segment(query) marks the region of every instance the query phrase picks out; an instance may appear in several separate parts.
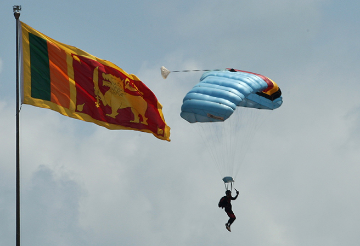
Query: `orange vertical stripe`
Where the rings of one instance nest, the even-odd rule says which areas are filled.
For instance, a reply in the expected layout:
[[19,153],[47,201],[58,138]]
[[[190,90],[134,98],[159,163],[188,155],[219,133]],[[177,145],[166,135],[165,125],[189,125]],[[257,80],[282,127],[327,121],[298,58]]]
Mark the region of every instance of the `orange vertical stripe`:
[[69,79],[67,71],[67,64],[66,59],[67,59],[65,51],[61,49],[53,43],[48,42],[48,47],[49,65],[50,69],[51,91],[51,101],[63,107],[68,109],[70,106],[70,90]]

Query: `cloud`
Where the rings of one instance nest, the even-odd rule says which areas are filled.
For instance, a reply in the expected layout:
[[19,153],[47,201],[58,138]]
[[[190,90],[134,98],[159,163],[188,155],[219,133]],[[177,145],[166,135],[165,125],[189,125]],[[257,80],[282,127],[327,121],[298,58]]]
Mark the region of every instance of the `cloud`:
[[[68,22],[77,23],[75,12],[59,26],[59,30],[67,30],[72,38],[82,35],[94,36],[92,21],[98,21],[99,31],[109,39],[97,38],[96,45],[86,41],[86,47],[99,48],[98,53],[107,52],[127,66],[154,92],[162,105],[165,119],[171,128],[171,142],[161,141],[150,134],[133,131],[111,131],[93,124],[71,119],[49,110],[23,105],[21,112],[21,134],[22,230],[24,243],[40,245],[187,245],[243,244],[248,245],[337,245],[341,241],[344,245],[355,246],[359,241],[359,185],[359,104],[357,74],[359,46],[358,35],[351,26],[359,22],[347,22],[342,13],[325,1],[304,1],[295,3],[279,0],[276,4],[263,1],[218,3],[212,2],[157,1],[137,10],[137,15],[146,18],[136,23],[134,15],[118,30],[115,19],[110,26],[106,18],[81,19],[89,32],[69,28]],[[179,115],[183,97],[198,81],[201,73],[171,73],[166,80],[162,79],[159,68],[163,65],[171,70],[221,68],[228,66],[260,73],[276,81],[283,92],[284,104],[267,118],[255,135],[253,148],[249,150],[237,176],[235,185],[241,196],[232,204],[237,218],[230,234],[225,230],[226,214],[216,206],[224,191],[224,185],[209,152],[204,147],[204,142]],[[15,237],[14,204],[15,117],[13,101],[1,99],[0,104],[0,159],[0,217],[4,220],[0,232],[0,244],[12,245]],[[29,15],[29,22],[56,33],[58,29],[37,19],[45,16]],[[101,2],[104,11],[98,11],[97,5],[88,4],[86,13],[109,13]],[[339,24],[331,25],[333,12],[337,14]],[[11,80],[10,68],[0,72]],[[117,15],[116,20],[127,19],[131,16]],[[115,12],[122,7],[114,5],[110,10]],[[348,9],[353,5],[341,4]],[[3,91],[8,96],[13,92]]]
[[29,228],[23,232],[21,239],[31,244],[42,245],[68,245],[72,244],[81,245],[90,245],[84,229],[79,226],[80,206],[80,199],[85,193],[77,182],[71,179],[65,174],[56,173],[47,166],[41,165],[33,174],[30,183],[23,187],[22,192],[22,228]]
[[[38,190],[47,182],[49,187],[65,201],[67,197],[59,194],[67,191],[63,180],[73,179],[86,191],[86,195],[71,196],[78,204],[75,210],[71,207],[59,206],[74,217],[74,221],[64,218],[65,222],[71,224],[80,236],[71,240],[81,243],[84,232],[94,246],[100,243],[109,244],[120,241],[125,245],[149,243],[147,245],[175,244],[195,245],[200,242],[210,242],[224,241],[234,243],[239,240],[234,233],[224,239],[221,232],[225,232],[224,225],[227,218],[225,213],[215,206],[223,192],[223,185],[209,154],[203,147],[203,141],[194,135],[188,124],[178,116],[183,96],[198,80],[199,74],[171,74],[167,80],[161,79],[159,66],[150,67],[145,64],[139,75],[155,93],[164,107],[165,118],[172,129],[172,142],[161,141],[149,134],[132,131],[110,131],[92,124],[67,118],[49,110],[27,106],[23,107],[22,118],[24,173],[25,182]],[[333,213],[326,219],[326,213],[340,207],[348,207],[347,203],[338,201],[348,201],[353,193],[341,194],[337,189],[347,189],[355,183],[356,169],[352,162],[348,165],[337,165],[343,154],[337,147],[337,142],[347,136],[345,131],[336,130],[347,128],[341,99],[339,105],[327,108],[332,99],[323,97],[320,104],[317,95],[324,86],[319,82],[325,77],[314,69],[307,71],[309,79],[303,81],[301,75],[289,85],[285,83],[284,104],[280,109],[273,111],[273,115],[258,132],[256,148],[250,150],[248,159],[241,168],[236,184],[242,193],[238,201],[234,201],[234,210],[238,218],[233,227],[249,244],[262,245],[267,242],[271,245],[287,245],[295,242],[317,243],[315,236],[304,239],[310,228],[323,236],[333,235],[332,240],[344,239],[344,232],[338,226],[324,227],[322,223],[329,223],[333,220],[342,223],[351,217],[340,218]],[[34,202],[43,199],[33,191]],[[47,235],[52,235],[59,225],[54,225]],[[58,203],[42,204],[45,210]],[[64,231],[63,235],[72,238],[73,234]],[[255,235],[260,231],[263,236],[259,238]],[[142,239],[136,235],[142,230]],[[59,221],[48,213],[47,217]],[[325,81],[333,81],[330,75]],[[344,95],[340,89],[336,95]],[[186,61],[179,66],[188,66]],[[41,169],[44,164],[49,170]],[[41,180],[38,185],[34,178]],[[90,128],[85,132],[79,129]],[[344,179],[351,180],[343,184]]]

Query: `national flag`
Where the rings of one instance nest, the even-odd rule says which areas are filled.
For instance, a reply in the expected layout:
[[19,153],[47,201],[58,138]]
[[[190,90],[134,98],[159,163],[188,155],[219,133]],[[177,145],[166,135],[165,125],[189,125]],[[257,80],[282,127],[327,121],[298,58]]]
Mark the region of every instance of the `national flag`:
[[93,123],[111,129],[117,129],[134,130],[151,133],[159,139],[170,141],[170,128],[166,123],[162,111],[162,106],[152,91],[133,74],[129,74],[111,62],[98,58],[78,48],[61,43],[37,31],[21,21],[20,31],[22,62],[22,103],[44,108],[49,108],[66,116]]

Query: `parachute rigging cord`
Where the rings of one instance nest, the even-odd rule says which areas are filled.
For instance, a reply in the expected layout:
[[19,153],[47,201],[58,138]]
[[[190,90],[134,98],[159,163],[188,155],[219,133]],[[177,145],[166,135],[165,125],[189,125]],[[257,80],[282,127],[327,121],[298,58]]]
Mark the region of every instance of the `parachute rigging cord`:
[[[260,110],[254,110],[247,108],[237,108],[231,117],[225,121],[221,122],[212,122],[194,123],[190,125],[194,133],[194,136],[199,136],[204,148],[206,156],[216,168],[221,178],[231,176],[234,183],[242,167],[245,163],[249,163],[248,157],[253,155],[250,154],[255,141],[255,138],[262,125],[271,112]],[[223,180],[226,188],[233,184],[228,181]]]
[[166,68],[166,67],[163,66],[159,69],[161,70],[161,74],[164,79],[166,79],[171,72],[197,72],[214,71],[220,71],[224,69],[216,69],[208,70],[210,69],[202,70],[195,69],[193,70],[179,70],[171,71]]
[[[234,181],[235,182],[232,177],[228,176],[224,177],[222,180],[224,181],[225,189],[225,190],[232,190],[233,186]],[[229,188],[230,185],[230,189]]]

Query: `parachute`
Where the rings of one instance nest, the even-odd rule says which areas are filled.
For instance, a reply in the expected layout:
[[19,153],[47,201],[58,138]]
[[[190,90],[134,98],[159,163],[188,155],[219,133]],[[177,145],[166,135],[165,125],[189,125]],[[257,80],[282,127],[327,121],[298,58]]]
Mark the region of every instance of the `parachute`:
[[[213,145],[209,150],[211,155],[218,151],[223,156],[229,156],[234,159],[234,153],[245,152],[240,154],[244,157],[257,128],[250,130],[246,128],[256,126],[256,119],[253,119],[255,109],[262,109],[273,110],[279,108],[282,104],[282,100],[281,91],[277,84],[269,78],[259,74],[240,70],[230,69],[225,70],[217,70],[205,72],[200,79],[200,82],[193,87],[184,97],[180,115],[185,120],[196,125],[200,125],[197,132],[203,132],[204,136],[202,136],[206,145]],[[220,175],[225,175],[223,179],[226,190],[234,181],[233,176],[237,174],[238,170],[234,167],[235,163],[240,162],[238,159],[230,161],[221,157],[214,161],[218,164],[222,161],[227,163],[223,164],[226,170]],[[225,144],[223,141],[224,136],[229,134],[230,144]],[[246,129],[238,136],[235,135],[236,132],[241,132],[240,129]],[[228,129],[226,122],[230,122],[232,129]],[[211,130],[205,129],[206,125]],[[212,139],[206,139],[210,135]],[[221,151],[216,150],[223,147]]]

